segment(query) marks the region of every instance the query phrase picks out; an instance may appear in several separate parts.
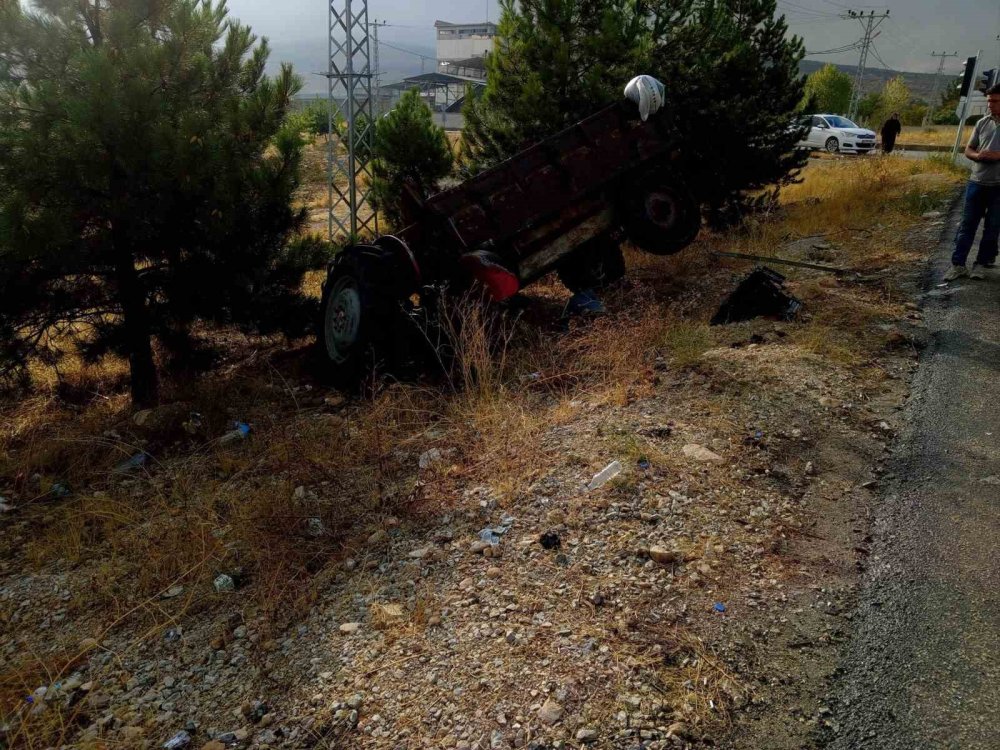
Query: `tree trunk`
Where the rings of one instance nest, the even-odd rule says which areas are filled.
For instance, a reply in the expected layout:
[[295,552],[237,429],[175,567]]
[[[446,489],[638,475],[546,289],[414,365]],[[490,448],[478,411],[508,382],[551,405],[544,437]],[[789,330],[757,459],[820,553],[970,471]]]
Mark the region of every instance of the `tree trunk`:
[[158,378],[151,345],[151,335],[144,293],[130,252],[121,249],[116,242],[116,272],[118,283],[118,295],[122,310],[124,323],[125,345],[129,356],[131,393],[134,406],[144,408],[154,406],[158,400]]

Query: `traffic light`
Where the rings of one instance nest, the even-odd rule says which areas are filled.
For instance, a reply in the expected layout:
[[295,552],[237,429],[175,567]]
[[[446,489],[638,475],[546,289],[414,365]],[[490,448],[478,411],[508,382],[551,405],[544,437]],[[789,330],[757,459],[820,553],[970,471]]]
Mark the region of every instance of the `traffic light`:
[[964,70],[963,79],[960,88],[960,96],[967,96],[971,88],[977,65],[977,56],[973,56],[968,58],[964,64]]
[[984,92],[996,83],[997,73],[997,69],[991,69],[980,72],[978,78],[976,89]]

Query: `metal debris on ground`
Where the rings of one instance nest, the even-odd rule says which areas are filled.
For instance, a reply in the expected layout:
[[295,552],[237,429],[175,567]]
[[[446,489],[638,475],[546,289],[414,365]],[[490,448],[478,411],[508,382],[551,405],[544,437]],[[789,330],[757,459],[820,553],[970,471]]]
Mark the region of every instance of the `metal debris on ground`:
[[802,303],[784,290],[785,277],[769,268],[758,267],[747,276],[721,306],[711,322],[713,326],[745,321],[761,317],[775,318],[787,321],[793,319],[802,308]]
[[226,574],[222,574],[215,578],[213,584],[216,592],[222,593],[235,591],[236,586],[233,578]]

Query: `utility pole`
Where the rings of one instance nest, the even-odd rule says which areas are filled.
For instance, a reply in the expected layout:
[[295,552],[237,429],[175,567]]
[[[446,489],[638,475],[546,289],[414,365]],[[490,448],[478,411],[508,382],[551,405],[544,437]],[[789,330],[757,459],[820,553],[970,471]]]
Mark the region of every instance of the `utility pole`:
[[[373,133],[371,52],[369,32],[368,0],[327,0],[329,11],[328,60],[328,175],[328,229],[331,242],[343,238],[353,241],[363,235],[378,235],[377,214],[371,205],[371,176],[368,158]],[[343,133],[335,129],[335,114],[339,114],[344,120]]]
[[861,96],[863,78],[872,41],[877,35],[876,30],[889,16],[889,11],[877,13],[872,9],[867,15],[862,11],[849,10],[841,17],[845,19],[855,19],[860,22],[864,31],[864,37],[859,43],[861,47],[861,54],[849,109],[848,118],[852,120],[856,118]]
[[938,94],[940,77],[944,70],[947,59],[951,57],[957,57],[959,53],[940,53],[932,52],[932,57],[937,57],[941,59],[937,70],[935,76],[928,108],[923,121],[924,128],[929,125],[934,108],[936,105],[936,99]]
[[380,63],[379,28],[389,24],[385,21],[378,21],[377,19],[370,25],[372,40],[372,64],[374,71],[374,98],[373,109],[376,117],[381,116],[381,81],[382,73]]

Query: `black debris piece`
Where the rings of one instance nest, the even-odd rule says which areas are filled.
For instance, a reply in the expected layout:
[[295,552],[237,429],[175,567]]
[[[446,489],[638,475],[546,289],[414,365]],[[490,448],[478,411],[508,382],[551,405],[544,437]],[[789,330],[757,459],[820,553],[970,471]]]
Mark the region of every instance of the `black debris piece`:
[[762,317],[784,320],[792,320],[802,308],[802,303],[784,290],[785,277],[773,270],[765,267],[756,267],[739,285],[721,306],[711,322],[713,326],[739,322]]
[[542,534],[539,541],[544,548],[548,550],[557,549],[561,548],[561,540],[558,534],[552,531],[549,531]]

